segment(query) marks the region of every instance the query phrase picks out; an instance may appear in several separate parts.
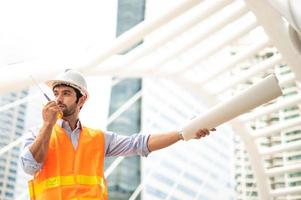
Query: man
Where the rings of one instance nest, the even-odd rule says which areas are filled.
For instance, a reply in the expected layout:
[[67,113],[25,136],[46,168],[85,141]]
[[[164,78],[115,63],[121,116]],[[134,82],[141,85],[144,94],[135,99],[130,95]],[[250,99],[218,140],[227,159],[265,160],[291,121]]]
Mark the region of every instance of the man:
[[[139,134],[128,136],[122,136],[114,133],[91,129],[82,125],[78,117],[81,109],[89,96],[85,79],[79,72],[72,70],[67,70],[55,79],[47,83],[52,89],[55,97],[55,101],[49,101],[44,107],[42,112],[43,122],[42,126],[38,130],[30,132],[28,137],[25,142],[21,157],[21,165],[26,173],[33,175],[33,180],[29,182],[30,195],[31,199],[40,200],[70,200],[68,199],[93,200],[108,199],[107,188],[104,173],[104,158],[108,156],[125,156],[136,155],[147,156],[150,152],[167,147],[183,139],[181,131],[174,131],[158,134],[143,135]],[[205,129],[201,129],[195,133],[196,138],[200,138],[209,134],[209,130]]]

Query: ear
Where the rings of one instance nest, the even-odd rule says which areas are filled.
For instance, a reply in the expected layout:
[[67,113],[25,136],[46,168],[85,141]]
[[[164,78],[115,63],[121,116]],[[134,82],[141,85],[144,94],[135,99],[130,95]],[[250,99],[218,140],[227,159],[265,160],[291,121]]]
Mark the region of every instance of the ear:
[[78,104],[81,108],[83,106],[87,99],[87,97],[86,96],[82,96],[82,98],[81,96],[78,102]]

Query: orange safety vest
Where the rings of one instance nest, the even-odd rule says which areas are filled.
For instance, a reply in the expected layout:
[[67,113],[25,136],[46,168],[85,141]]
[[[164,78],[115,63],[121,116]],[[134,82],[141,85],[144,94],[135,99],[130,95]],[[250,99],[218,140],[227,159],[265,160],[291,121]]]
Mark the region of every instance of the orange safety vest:
[[108,200],[108,193],[106,181],[104,177],[104,134],[100,131],[91,129],[84,127],[82,128],[77,149],[75,151],[71,142],[63,128],[62,128],[55,124],[51,134],[47,156],[45,162],[40,171],[35,174],[33,180],[29,181],[29,191],[31,200]]

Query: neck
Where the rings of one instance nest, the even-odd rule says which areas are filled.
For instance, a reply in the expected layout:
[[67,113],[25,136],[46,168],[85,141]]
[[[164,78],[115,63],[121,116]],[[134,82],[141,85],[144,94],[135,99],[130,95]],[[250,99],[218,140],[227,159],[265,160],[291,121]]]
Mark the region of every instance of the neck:
[[64,120],[68,122],[71,129],[72,130],[74,130],[76,128],[78,120],[78,116],[74,116],[72,115],[70,116],[61,118]]

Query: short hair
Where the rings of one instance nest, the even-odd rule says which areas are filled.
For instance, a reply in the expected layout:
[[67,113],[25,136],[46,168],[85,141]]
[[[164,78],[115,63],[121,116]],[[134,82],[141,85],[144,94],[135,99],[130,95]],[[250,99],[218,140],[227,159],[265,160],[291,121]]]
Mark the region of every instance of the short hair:
[[74,89],[74,90],[76,94],[77,100],[76,98],[76,103],[78,103],[79,99],[83,96],[81,92],[76,88],[70,85],[63,83],[59,83],[61,84],[55,84],[57,85],[53,86],[53,91],[56,87],[63,86],[69,87],[73,89]]

